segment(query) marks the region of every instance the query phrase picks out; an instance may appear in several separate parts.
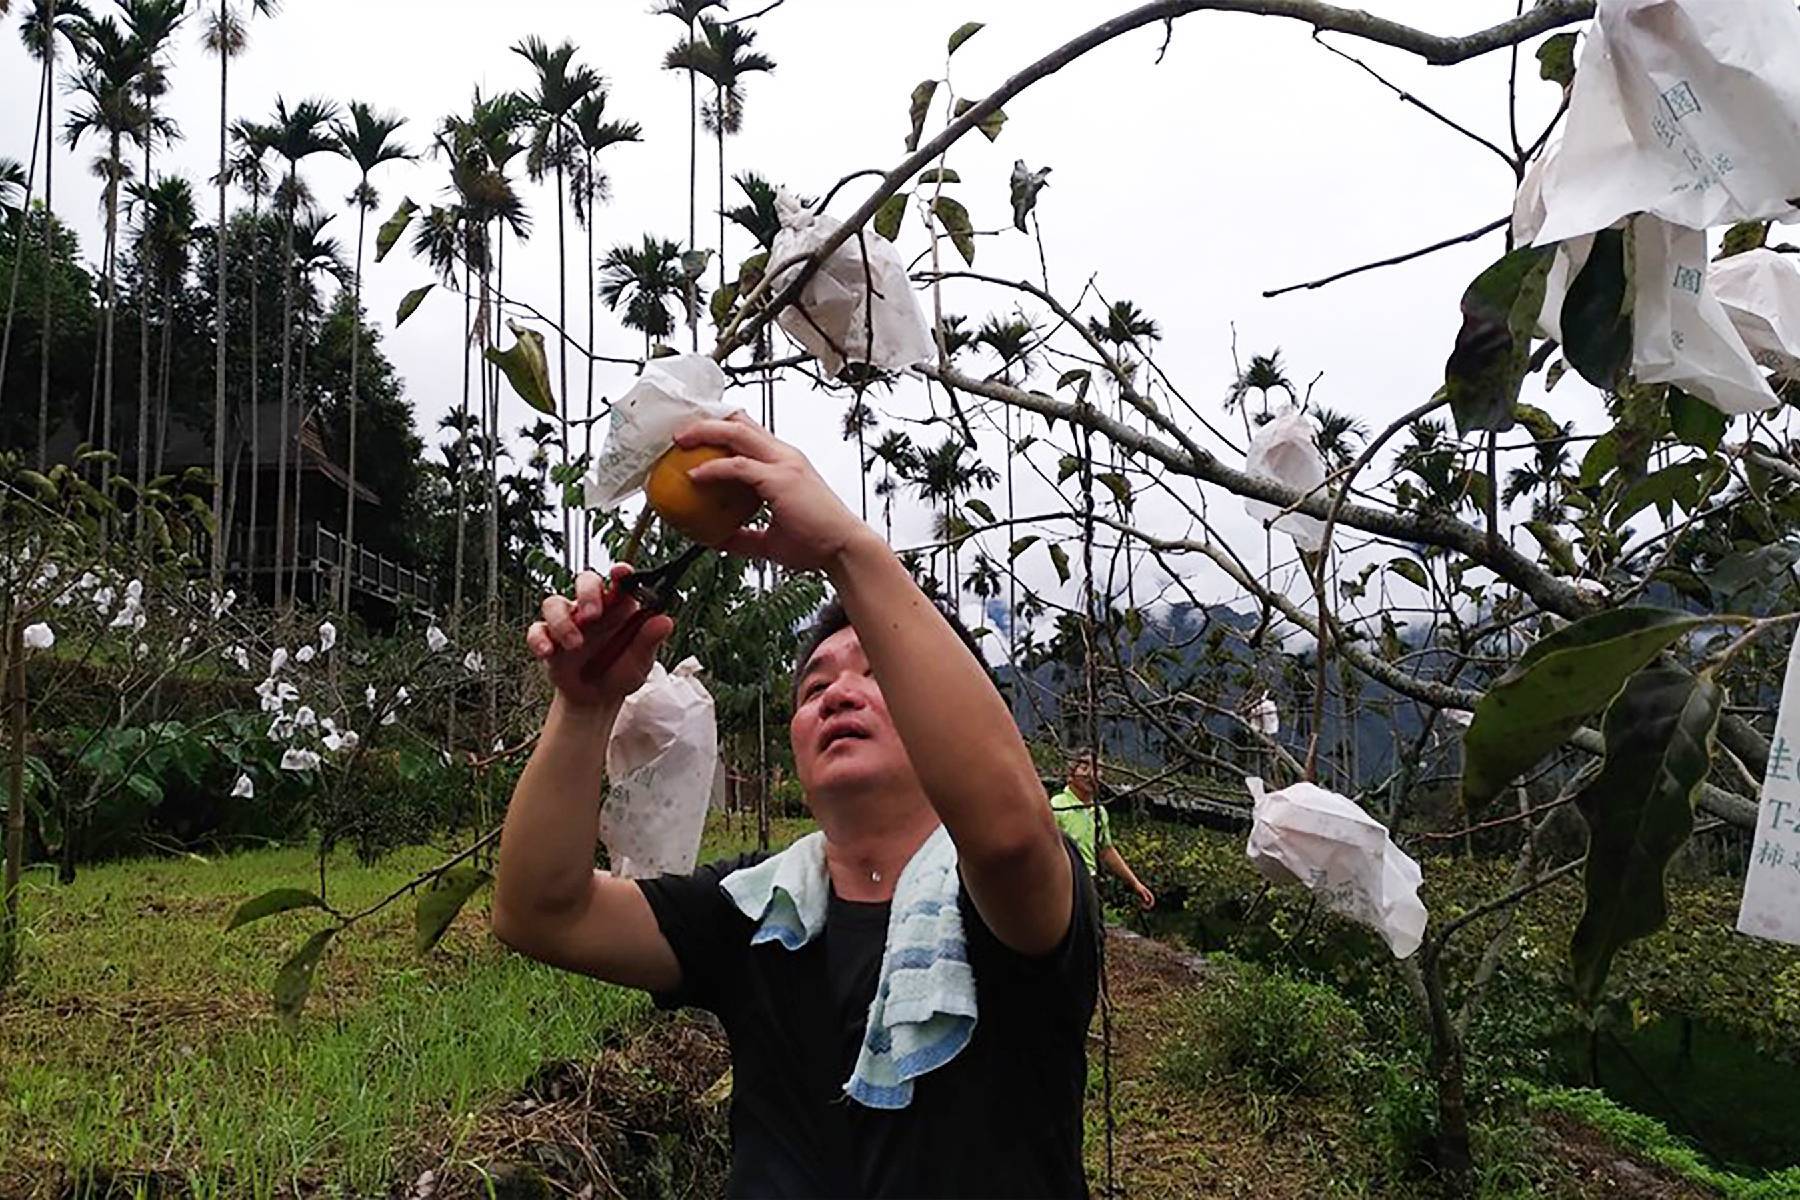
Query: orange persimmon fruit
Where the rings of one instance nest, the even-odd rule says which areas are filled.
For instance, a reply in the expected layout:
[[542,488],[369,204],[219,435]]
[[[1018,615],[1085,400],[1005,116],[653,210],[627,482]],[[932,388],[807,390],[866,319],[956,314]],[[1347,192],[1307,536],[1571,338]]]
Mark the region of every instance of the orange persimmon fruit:
[[754,515],[761,503],[754,489],[740,482],[695,482],[688,473],[693,466],[728,456],[725,450],[712,446],[674,447],[663,455],[653,467],[644,487],[652,509],[676,530],[710,547],[722,544]]

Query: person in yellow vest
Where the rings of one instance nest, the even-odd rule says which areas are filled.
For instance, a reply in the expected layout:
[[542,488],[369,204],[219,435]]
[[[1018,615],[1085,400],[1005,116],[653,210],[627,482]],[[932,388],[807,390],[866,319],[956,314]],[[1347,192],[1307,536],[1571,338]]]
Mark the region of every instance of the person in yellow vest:
[[1113,843],[1107,810],[1097,803],[1099,779],[1097,761],[1092,751],[1080,751],[1071,758],[1067,783],[1064,789],[1051,797],[1050,803],[1057,825],[1076,847],[1092,876],[1098,877],[1097,866],[1103,866],[1133,892],[1142,909],[1154,908],[1155,896],[1137,877]]

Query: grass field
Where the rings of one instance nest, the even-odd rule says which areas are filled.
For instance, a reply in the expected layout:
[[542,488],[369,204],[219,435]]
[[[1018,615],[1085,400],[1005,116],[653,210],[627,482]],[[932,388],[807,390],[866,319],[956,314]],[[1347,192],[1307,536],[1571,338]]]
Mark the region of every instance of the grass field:
[[[529,963],[494,943],[485,930],[486,895],[475,898],[437,949],[424,959],[413,954],[411,905],[403,902],[337,939],[321,965],[298,1032],[284,1030],[273,1015],[269,991],[278,964],[325,919],[316,912],[283,914],[226,934],[223,927],[239,902],[272,887],[316,885],[316,860],[304,849],[278,849],[217,858],[141,860],[94,868],[63,889],[45,872],[30,873],[24,899],[28,937],[23,979],[0,1003],[0,1195],[54,1195],[72,1179],[99,1193],[109,1178],[179,1184],[201,1196],[259,1197],[313,1188],[362,1196],[386,1190],[398,1155],[422,1137],[452,1149],[486,1103],[515,1090],[543,1063],[590,1056],[603,1041],[639,1023],[650,1007],[642,996]],[[344,857],[329,863],[330,900],[342,910],[369,904],[445,857],[441,851],[413,847],[367,869]],[[707,853],[724,853],[744,843],[742,831],[712,830]]]

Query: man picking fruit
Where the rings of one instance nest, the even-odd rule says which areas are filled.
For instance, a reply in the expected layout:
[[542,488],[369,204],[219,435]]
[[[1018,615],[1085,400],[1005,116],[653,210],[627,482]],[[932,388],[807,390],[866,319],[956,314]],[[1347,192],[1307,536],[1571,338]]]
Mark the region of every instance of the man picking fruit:
[[722,536],[721,549],[827,575],[838,593],[797,663],[791,739],[798,775],[820,830],[776,857],[747,856],[684,875],[632,882],[592,868],[602,767],[610,728],[623,700],[641,685],[673,622],[663,615],[647,621],[621,658],[602,664],[593,655],[634,612],[634,600],[589,572],[578,579],[574,598],[550,597],[525,640],[558,689],[540,740],[515,792],[503,831],[493,916],[497,937],[534,958],[652,993],[660,1007],[695,1006],[717,1013],[730,1038],[733,1065],[731,1197],[1086,1196],[1081,1154],[1086,1029],[1097,997],[1096,911],[1089,872],[1056,827],[1022,738],[968,639],[919,590],[887,544],[848,511],[799,452],[741,416],[694,424],[676,442],[726,452],[689,470],[695,486],[744,485],[768,508],[767,527]]

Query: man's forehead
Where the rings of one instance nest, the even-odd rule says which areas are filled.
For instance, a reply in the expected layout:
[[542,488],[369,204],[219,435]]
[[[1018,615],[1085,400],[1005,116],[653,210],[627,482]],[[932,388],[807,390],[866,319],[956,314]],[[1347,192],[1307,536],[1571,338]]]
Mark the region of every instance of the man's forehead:
[[846,626],[824,639],[809,658],[801,673],[803,678],[815,670],[837,664],[844,660],[861,654],[860,639],[852,626]]

